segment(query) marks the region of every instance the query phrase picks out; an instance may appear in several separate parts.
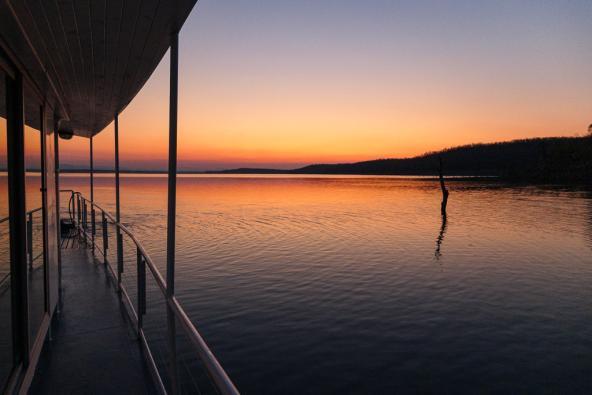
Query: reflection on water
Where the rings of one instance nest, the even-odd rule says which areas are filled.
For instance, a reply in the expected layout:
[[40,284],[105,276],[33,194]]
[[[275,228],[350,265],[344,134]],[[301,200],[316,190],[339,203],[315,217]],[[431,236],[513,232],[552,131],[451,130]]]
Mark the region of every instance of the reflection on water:
[[[589,193],[556,188],[514,187],[491,183],[449,181],[455,192],[447,208],[449,218],[440,216],[441,191],[436,180],[413,180],[384,177],[199,177],[178,178],[177,289],[181,302],[241,390],[246,394],[307,393],[543,392],[588,393],[592,392],[592,318],[588,301],[592,298],[591,209]],[[166,177],[122,177],[122,217],[144,243],[157,265],[164,269],[165,249]],[[100,177],[97,181],[97,201],[113,210],[113,178]],[[70,176],[62,178],[63,187],[88,188],[87,179]],[[434,256],[447,261],[441,268],[434,268]],[[434,253],[435,230],[440,229]]]
[[446,213],[442,213],[441,217],[442,221],[439,234],[436,241],[436,247],[434,255],[436,260],[440,259],[442,255],[441,249],[442,245],[445,235],[447,227],[447,215]]

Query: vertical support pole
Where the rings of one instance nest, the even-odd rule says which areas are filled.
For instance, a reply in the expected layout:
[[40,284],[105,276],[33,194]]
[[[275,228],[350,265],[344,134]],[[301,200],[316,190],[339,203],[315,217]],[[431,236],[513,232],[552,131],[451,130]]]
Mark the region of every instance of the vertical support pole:
[[92,203],[94,200],[94,173],[93,142],[93,138],[91,135],[90,139],[89,156],[90,179],[90,199]]
[[[170,302],[175,292],[175,237],[176,215],[176,184],[177,162],[177,123],[178,101],[178,32],[172,33],[170,48],[170,93],[169,116],[169,147],[168,170],[168,196],[167,219],[167,270],[166,274],[167,288],[167,301]],[[178,384],[178,374],[176,350],[176,338],[175,317],[169,303],[167,303],[168,341],[170,357],[170,372],[172,391],[173,395],[179,393]]]
[[101,211],[102,215],[102,226],[103,246],[103,260],[105,265],[107,264],[107,260],[108,240],[108,225],[105,213]]
[[143,324],[143,317],[146,312],[146,266],[145,261],[139,247],[137,249],[137,279],[138,301],[138,334],[142,330]]
[[[59,150],[59,146],[58,129],[59,125],[55,125],[54,130],[54,149],[55,167],[56,205],[57,227],[57,246],[61,246],[61,236],[60,197],[60,173]],[[62,302],[62,269],[61,248],[58,248],[58,299],[57,310],[60,314]]]
[[28,212],[27,217],[27,244],[28,258],[29,270],[32,271],[33,267],[33,214],[32,212]]
[[94,153],[93,146],[93,138],[91,135],[90,140],[90,198],[91,208],[90,206],[91,214],[91,229],[92,249],[93,255],[95,250],[95,242],[96,224],[95,219],[94,196],[94,162],[93,151]]
[[119,155],[119,129],[118,114],[115,114],[114,120],[115,148],[115,172],[116,194],[116,230],[117,264],[117,271],[118,291],[121,292],[121,286],[123,269],[123,246],[122,235],[119,226],[121,221],[120,200],[120,178]]
[[[47,131],[46,118],[46,106],[44,103],[40,108],[40,123],[41,127],[40,132],[41,160],[41,181],[42,203],[41,217],[42,219],[42,251],[44,283],[44,292],[45,312],[50,314],[50,283],[48,261],[48,239],[47,194],[47,176],[46,172],[47,166],[46,160],[47,158],[46,135]],[[48,331],[51,338],[51,325]]]
[[9,208],[10,253],[12,310],[13,361],[15,366],[22,362],[24,366],[28,366],[30,345],[29,341],[27,261],[26,232],[25,158],[24,125],[24,100],[22,75],[17,73],[14,80],[6,76],[7,99],[6,103],[7,125],[7,158],[8,176]]
[[96,214],[95,210],[94,205],[91,204],[91,226],[92,246],[92,250],[93,254],[95,250],[95,244],[96,224]]

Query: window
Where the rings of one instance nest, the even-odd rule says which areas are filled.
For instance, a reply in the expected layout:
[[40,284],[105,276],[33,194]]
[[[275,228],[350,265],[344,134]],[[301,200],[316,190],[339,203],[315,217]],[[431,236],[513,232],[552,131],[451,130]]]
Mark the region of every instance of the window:
[[12,318],[10,264],[10,247],[8,193],[7,152],[7,132],[6,109],[6,75],[0,68],[0,222],[0,265],[0,390],[5,386],[13,367]]

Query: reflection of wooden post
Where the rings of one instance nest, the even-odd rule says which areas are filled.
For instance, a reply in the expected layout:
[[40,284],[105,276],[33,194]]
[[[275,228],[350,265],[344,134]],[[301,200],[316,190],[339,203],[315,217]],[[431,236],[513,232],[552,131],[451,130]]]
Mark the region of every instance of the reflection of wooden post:
[[439,157],[439,179],[443,197],[442,198],[441,209],[441,213],[442,215],[446,215],[446,210],[449,193],[449,192],[446,187],[444,181],[443,172],[442,159],[443,158]]
[[443,242],[447,227],[447,217],[444,213],[442,216],[442,221],[439,235],[438,236],[436,242],[436,248],[435,253],[434,255],[436,260],[439,260],[442,255],[441,252],[441,247]]

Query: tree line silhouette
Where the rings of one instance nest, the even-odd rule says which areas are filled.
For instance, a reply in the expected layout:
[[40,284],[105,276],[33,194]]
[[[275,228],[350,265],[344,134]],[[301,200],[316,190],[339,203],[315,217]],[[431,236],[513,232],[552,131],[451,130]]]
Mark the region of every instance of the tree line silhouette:
[[326,174],[379,175],[422,175],[439,176],[440,157],[445,166],[447,176],[492,176],[515,181],[576,183],[592,183],[592,136],[584,137],[560,137],[527,139],[485,144],[471,144],[428,153],[416,157],[400,159],[382,159],[342,164],[315,164],[292,170],[256,169],[245,168],[222,171],[218,173],[257,173]]

